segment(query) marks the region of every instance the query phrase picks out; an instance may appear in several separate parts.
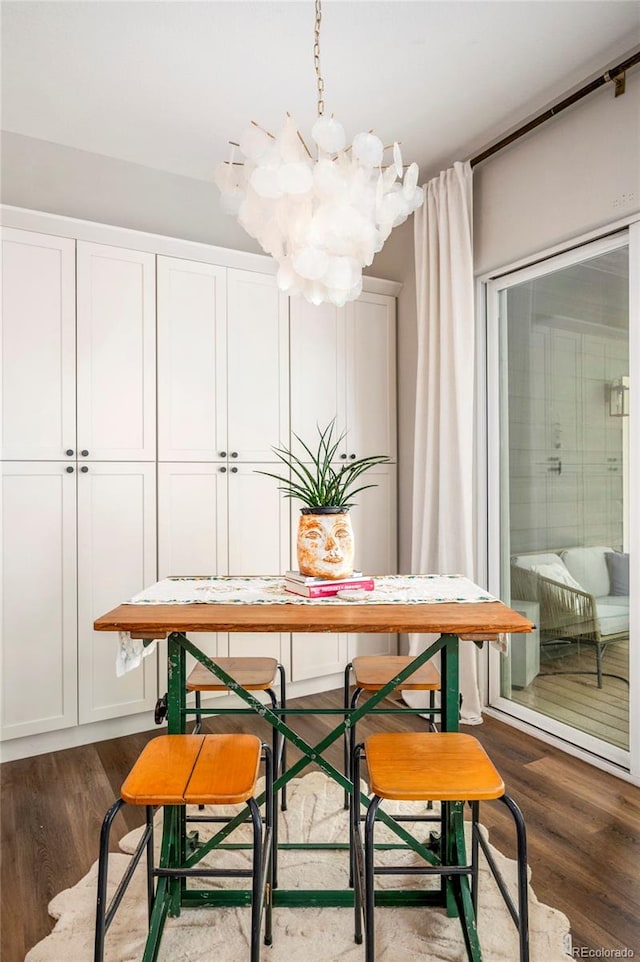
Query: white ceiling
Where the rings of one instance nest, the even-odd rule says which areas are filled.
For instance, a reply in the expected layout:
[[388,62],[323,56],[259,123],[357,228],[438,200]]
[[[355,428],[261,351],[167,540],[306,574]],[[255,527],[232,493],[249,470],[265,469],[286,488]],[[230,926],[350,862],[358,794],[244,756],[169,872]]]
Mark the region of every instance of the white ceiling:
[[[306,137],[315,117],[316,92],[313,65],[314,1],[183,0],[40,2],[2,2],[2,128],[10,131],[208,181],[217,162],[228,156],[227,140],[237,139],[250,119],[277,131],[288,109]],[[457,159],[465,159],[566,92],[615,63],[640,44],[640,3],[614,0],[539,0],[498,2],[443,0],[378,0],[324,0],[321,39],[321,57],[327,112],[333,112],[350,136],[373,127],[386,143],[400,139],[406,160],[418,160],[424,176]]]

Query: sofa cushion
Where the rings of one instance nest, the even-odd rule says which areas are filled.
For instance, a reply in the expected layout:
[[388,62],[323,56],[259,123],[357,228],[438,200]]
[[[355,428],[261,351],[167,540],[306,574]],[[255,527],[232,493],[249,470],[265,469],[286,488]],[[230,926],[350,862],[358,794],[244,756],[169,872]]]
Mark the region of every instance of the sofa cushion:
[[536,565],[554,564],[560,560],[559,554],[555,553],[538,553],[540,554],[521,555],[513,558],[513,563],[521,568],[532,569]]
[[618,596],[629,596],[629,553],[625,552],[606,552],[605,558],[610,579],[610,589],[611,595]]
[[596,602],[596,606],[600,628],[601,636],[605,638],[610,635],[629,631],[629,610],[617,605],[603,604],[600,600]]
[[561,557],[572,576],[583,586],[583,590],[597,597],[611,594],[609,576],[605,555],[611,552],[612,548],[599,546],[575,547],[563,551]]
[[558,557],[555,562],[550,564],[537,564],[533,566],[531,570],[544,577],[560,583],[572,588],[584,591],[582,587],[572,576],[568,569]]
[[596,605],[605,605],[625,609],[628,613],[629,607],[629,596],[622,596],[608,595],[596,599]]

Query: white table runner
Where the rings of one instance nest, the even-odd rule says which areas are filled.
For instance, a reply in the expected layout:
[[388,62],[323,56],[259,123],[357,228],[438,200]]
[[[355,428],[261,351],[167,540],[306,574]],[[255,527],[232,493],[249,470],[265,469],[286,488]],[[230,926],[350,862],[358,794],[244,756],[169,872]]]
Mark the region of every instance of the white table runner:
[[[387,575],[374,578],[374,591],[362,591],[362,599],[345,601],[337,596],[309,598],[291,593],[285,590],[283,577],[185,576],[178,576],[166,578],[143,590],[125,603],[135,605],[188,604],[282,604],[311,605],[463,603],[492,602],[497,599],[462,575]],[[156,644],[132,638],[128,632],[120,632],[120,641],[116,657],[116,674],[120,676],[140,665],[144,656],[152,653]]]
[[164,579],[135,595],[127,604],[274,604],[331,605],[358,604],[465,603],[492,602],[498,600],[462,575],[387,575],[374,578],[375,587],[373,591],[362,592],[362,600],[346,602],[337,596],[309,598],[291,593],[285,590],[283,577],[256,576],[252,577],[218,576],[214,577],[172,577]]

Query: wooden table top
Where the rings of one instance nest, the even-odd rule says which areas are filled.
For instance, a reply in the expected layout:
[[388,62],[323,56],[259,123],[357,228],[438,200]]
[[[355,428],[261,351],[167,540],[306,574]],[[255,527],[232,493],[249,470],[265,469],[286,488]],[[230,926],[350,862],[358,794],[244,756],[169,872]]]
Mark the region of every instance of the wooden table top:
[[427,633],[469,635],[496,635],[502,633],[526,633],[532,631],[533,623],[500,601],[475,603],[425,603],[368,605],[359,603],[335,605],[255,604],[121,605],[96,620],[93,627],[98,631],[126,631],[154,638],[164,637],[170,632],[224,631],[229,632],[356,632]]

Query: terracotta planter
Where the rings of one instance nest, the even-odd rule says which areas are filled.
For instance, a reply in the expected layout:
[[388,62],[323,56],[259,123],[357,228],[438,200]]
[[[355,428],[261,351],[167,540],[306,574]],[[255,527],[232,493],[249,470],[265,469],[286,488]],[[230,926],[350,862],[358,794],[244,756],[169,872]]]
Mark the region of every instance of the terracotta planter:
[[297,551],[298,569],[303,575],[333,580],[350,577],[354,567],[354,542],[350,516],[348,509],[339,507],[301,508],[297,538]]

